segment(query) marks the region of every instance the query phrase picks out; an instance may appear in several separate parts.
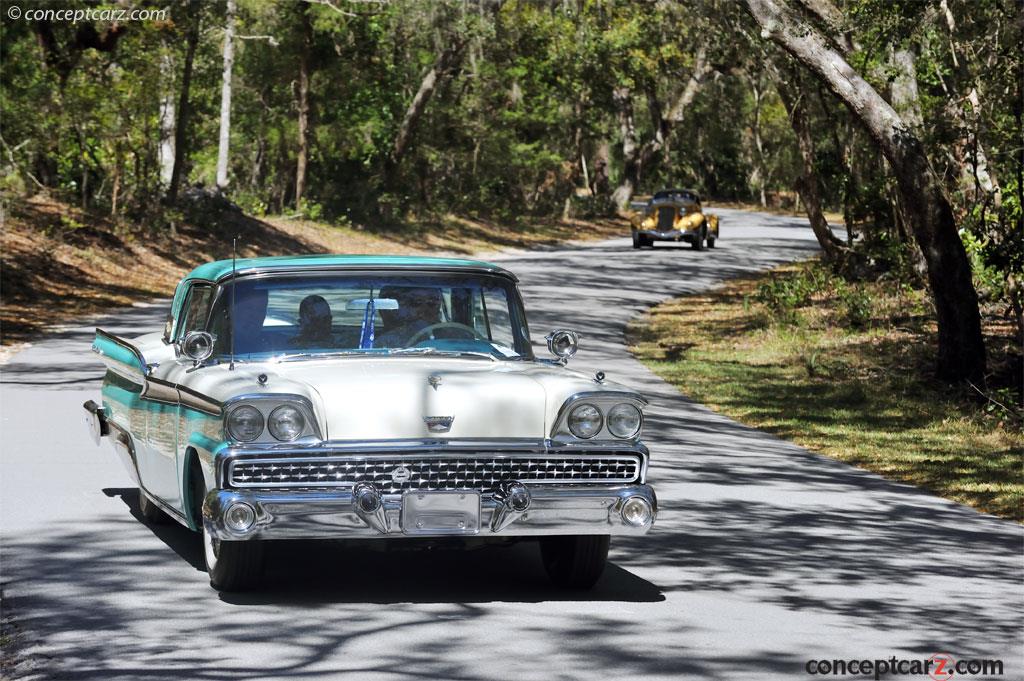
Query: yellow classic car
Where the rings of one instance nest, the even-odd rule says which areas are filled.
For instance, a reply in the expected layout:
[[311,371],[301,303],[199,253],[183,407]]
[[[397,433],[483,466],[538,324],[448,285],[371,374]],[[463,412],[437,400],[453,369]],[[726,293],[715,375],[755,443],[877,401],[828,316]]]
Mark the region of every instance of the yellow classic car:
[[707,248],[713,248],[719,236],[719,216],[704,214],[697,191],[686,189],[666,189],[656,192],[653,196],[633,218],[631,227],[633,248],[638,249],[644,246],[653,246],[653,241],[683,241],[691,244],[692,249],[701,250],[706,242]]

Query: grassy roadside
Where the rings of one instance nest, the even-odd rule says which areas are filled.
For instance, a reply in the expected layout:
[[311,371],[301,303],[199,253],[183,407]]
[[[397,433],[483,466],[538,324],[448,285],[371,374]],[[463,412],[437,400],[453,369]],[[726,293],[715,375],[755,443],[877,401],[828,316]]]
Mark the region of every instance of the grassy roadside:
[[1023,436],[1020,419],[1020,357],[1011,326],[986,309],[984,324],[992,371],[988,400],[952,390],[928,377],[935,354],[935,325],[925,293],[888,282],[849,285],[832,278],[819,263],[786,266],[761,277],[736,280],[715,291],[666,302],[635,322],[629,329],[630,348],[650,368],[692,398],[739,421],[796,442],[815,451],[1003,517],[1024,521]]
[[240,235],[240,256],[335,252],[487,256],[501,250],[524,248],[629,234],[625,220],[563,220],[512,226],[451,216],[384,232],[283,217],[257,219],[233,212],[202,228],[183,223],[173,236],[168,231],[156,232],[84,212],[70,205],[40,196],[29,200],[14,200],[0,207],[0,361],[42,333],[70,321],[156,297],[169,296],[182,274],[203,261],[229,257],[231,236]]

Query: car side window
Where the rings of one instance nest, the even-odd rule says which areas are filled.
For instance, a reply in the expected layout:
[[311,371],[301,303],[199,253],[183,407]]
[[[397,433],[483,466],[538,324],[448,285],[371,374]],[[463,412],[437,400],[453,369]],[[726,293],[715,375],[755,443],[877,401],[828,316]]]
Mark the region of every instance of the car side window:
[[187,297],[177,335],[177,339],[181,341],[190,331],[204,330],[213,293],[213,287],[208,285],[197,285],[192,286]]
[[489,332],[489,338],[493,342],[512,349],[515,343],[507,298],[503,289],[493,288],[484,288],[481,293],[483,311],[486,316],[486,327]]

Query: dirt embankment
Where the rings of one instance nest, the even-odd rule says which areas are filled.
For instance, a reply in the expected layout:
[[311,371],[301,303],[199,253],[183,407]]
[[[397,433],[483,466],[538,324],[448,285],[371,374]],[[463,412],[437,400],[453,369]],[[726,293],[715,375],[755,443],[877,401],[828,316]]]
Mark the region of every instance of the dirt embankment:
[[0,361],[20,345],[77,318],[100,313],[156,297],[169,296],[181,276],[201,262],[230,257],[232,237],[239,236],[239,256],[254,256],[312,253],[365,253],[483,255],[507,249],[526,248],[563,242],[628,235],[628,223],[622,220],[566,220],[511,227],[491,222],[452,216],[387,230],[362,229],[280,217],[257,219],[229,209],[204,219],[203,227],[187,221],[175,231],[147,229],[87,213],[59,201],[40,196],[27,200],[9,201],[0,206]]

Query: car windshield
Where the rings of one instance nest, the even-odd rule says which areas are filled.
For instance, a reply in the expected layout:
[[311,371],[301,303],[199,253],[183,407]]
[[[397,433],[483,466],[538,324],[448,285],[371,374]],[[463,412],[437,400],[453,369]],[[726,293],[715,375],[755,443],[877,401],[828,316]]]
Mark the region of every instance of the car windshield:
[[234,304],[234,355],[239,359],[316,357],[328,354],[448,354],[506,360],[533,358],[525,318],[514,285],[504,277],[475,274],[402,274],[317,274],[244,277],[222,286],[210,318],[210,330],[216,338],[215,356],[225,357],[231,352],[231,308]]
[[670,190],[663,190],[655,193],[652,198],[653,201],[662,200],[668,200],[694,202],[699,202],[699,198],[697,194],[691,190],[681,189],[672,189]]

